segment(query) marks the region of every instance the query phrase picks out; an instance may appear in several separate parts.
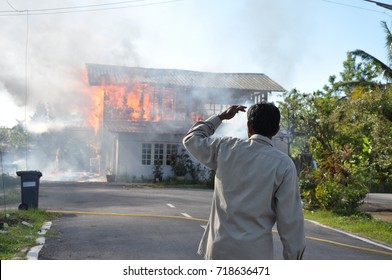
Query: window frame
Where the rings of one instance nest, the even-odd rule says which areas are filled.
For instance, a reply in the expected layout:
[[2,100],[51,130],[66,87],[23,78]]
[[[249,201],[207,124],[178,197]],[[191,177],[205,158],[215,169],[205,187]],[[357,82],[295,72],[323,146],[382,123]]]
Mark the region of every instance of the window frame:
[[178,153],[180,148],[180,144],[171,142],[172,143],[152,142],[144,142],[142,143],[141,166],[154,166],[157,161],[159,165],[164,166],[171,166],[171,157],[174,153]]

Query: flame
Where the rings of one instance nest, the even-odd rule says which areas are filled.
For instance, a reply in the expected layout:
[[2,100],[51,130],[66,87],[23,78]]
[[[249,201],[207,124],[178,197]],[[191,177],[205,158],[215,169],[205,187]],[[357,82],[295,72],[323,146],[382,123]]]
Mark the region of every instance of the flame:
[[162,120],[159,114],[158,99],[154,88],[146,84],[139,83],[132,86],[121,86],[107,85],[99,86],[99,91],[103,91],[104,101],[104,107],[103,116],[104,120],[118,120],[134,122],[146,121],[155,122]]
[[103,106],[103,90],[97,87],[93,87],[89,86],[88,79],[87,71],[83,70],[84,71],[80,71],[83,83],[80,89],[79,89],[82,94],[83,92],[84,97],[87,101],[83,103],[83,106],[79,106],[77,109],[84,117],[85,124],[93,128],[96,135],[97,134],[102,124]]
[[202,115],[200,111],[202,107],[201,104],[193,104],[192,108],[187,108],[188,104],[185,98],[186,92],[182,94],[172,88],[166,87],[159,87],[145,83],[137,83],[126,85],[112,85],[103,83],[98,86],[88,86],[87,70],[83,74],[84,84],[88,91],[90,101],[86,109],[88,112],[86,118],[87,124],[94,128],[96,135],[103,122],[110,121],[145,122],[174,121],[197,120],[201,119]]

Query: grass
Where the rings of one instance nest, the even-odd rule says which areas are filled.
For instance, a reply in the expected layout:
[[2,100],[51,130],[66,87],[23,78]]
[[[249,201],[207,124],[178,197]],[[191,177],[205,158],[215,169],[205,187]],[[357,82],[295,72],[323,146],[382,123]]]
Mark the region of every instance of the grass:
[[[1,229],[0,236],[0,260],[7,260],[16,258],[19,259],[25,259],[25,250],[36,245],[36,239],[41,236],[37,233],[41,228],[44,222],[50,221],[56,217],[56,214],[48,213],[46,211],[37,209],[31,209],[26,211],[16,210],[7,211],[7,213],[3,213],[0,219],[3,228]],[[26,222],[32,226],[27,226],[21,223]]]
[[340,216],[331,212],[327,211],[320,210],[314,211],[305,210],[304,214],[306,219],[312,220],[331,227],[339,229],[364,237],[379,241],[380,242],[392,245],[392,223],[381,221],[374,219],[370,216],[364,213],[356,215],[348,216]]

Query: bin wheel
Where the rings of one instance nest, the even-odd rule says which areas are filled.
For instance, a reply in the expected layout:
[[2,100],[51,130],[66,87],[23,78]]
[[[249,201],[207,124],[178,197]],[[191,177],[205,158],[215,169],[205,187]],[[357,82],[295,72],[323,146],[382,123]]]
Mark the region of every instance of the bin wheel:
[[28,210],[28,205],[24,203],[23,203],[19,205],[18,209],[21,210]]

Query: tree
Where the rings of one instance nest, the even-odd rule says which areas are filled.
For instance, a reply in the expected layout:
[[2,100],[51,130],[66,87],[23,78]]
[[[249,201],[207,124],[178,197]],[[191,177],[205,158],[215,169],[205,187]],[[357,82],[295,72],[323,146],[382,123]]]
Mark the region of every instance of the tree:
[[[287,132],[290,137],[286,139],[288,146],[288,154],[294,157],[303,152],[307,150],[306,137],[302,125],[304,121],[303,116],[305,115],[304,111],[307,105],[305,104],[306,100],[301,92],[296,89],[294,89],[289,92],[284,94],[284,98],[282,102],[279,102],[279,106],[281,114],[281,125]],[[294,149],[293,151],[292,146]]]
[[[308,148],[312,156],[317,162],[317,170],[306,167],[299,172],[302,199],[312,207],[321,207],[338,212],[349,213],[354,213],[370,188],[376,188],[386,191],[392,191],[392,88],[389,83],[392,77],[392,71],[389,66],[363,51],[357,50],[347,54],[347,58],[343,65],[343,70],[339,76],[330,76],[327,84],[320,90],[310,93],[301,93],[296,89],[287,94],[281,106],[282,118],[282,126],[288,129],[296,139],[301,138],[307,142],[304,147]],[[382,23],[387,36],[388,54],[392,59],[392,52],[391,48],[392,38],[391,34],[385,23]],[[293,150],[298,149],[296,140],[292,140]],[[357,62],[357,56],[363,59]],[[379,81],[382,75],[384,82]]]
[[26,143],[28,135],[24,130],[21,124],[18,124],[12,128],[0,127],[0,150],[3,151],[10,151],[14,150],[23,149],[26,147]]
[[[391,66],[392,60],[392,34],[387,25],[385,21],[382,21],[381,24],[384,30],[386,38],[386,45],[388,61],[388,65],[365,51],[357,49],[357,50],[350,52],[353,56],[362,58],[366,62],[370,62],[376,69],[379,74],[386,80],[386,84],[389,84],[392,80],[392,70]],[[378,86],[382,83],[373,81],[367,80],[369,86]],[[364,81],[360,79],[352,82],[356,82],[358,83],[363,82]]]

